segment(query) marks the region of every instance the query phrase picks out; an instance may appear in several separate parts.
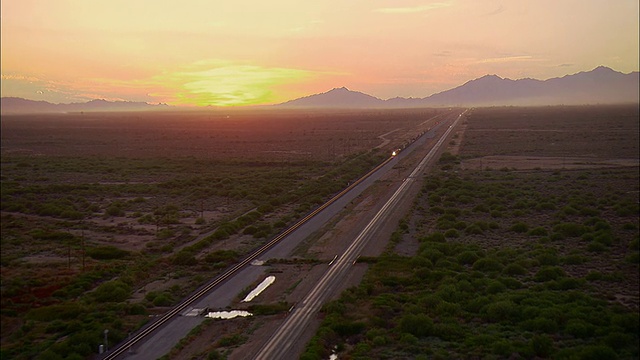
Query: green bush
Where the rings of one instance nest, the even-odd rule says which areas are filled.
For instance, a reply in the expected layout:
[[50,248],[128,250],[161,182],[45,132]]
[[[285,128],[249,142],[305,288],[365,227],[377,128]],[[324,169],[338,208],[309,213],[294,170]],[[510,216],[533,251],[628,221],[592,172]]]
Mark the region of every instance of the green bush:
[[618,359],[618,355],[614,350],[607,346],[603,345],[591,345],[586,347],[579,353],[579,358],[583,360],[613,360]]
[[503,300],[490,303],[483,308],[482,311],[488,321],[493,322],[512,322],[517,320],[519,313],[518,306],[509,300]]
[[547,236],[548,234],[547,230],[543,227],[537,227],[532,229],[527,232],[527,235],[532,236]]
[[165,294],[167,293],[163,293],[158,295],[154,298],[152,302],[154,306],[164,307],[172,305],[173,301],[169,294]]
[[99,302],[122,302],[126,300],[130,297],[131,291],[131,287],[127,284],[119,280],[114,280],[102,284],[96,288],[92,295],[95,300]]
[[565,276],[565,272],[562,268],[555,266],[546,266],[539,270],[534,276],[534,280],[538,282],[545,282],[547,281],[556,280]]
[[503,269],[503,265],[497,260],[492,258],[481,258],[474,263],[472,268],[475,270],[485,272],[491,272],[495,271],[498,272],[502,270]]
[[103,260],[120,259],[124,258],[129,255],[128,251],[116,248],[115,246],[108,245],[106,246],[100,246],[93,248],[88,249],[86,252],[87,255],[94,259],[99,260]]
[[428,336],[432,334],[434,326],[433,321],[430,317],[425,314],[421,313],[422,314],[406,314],[401,318],[400,323],[400,330],[404,333],[408,333],[414,336],[419,338]]
[[457,256],[458,263],[462,265],[471,265],[475,263],[480,257],[478,256],[476,252],[472,251],[464,251]]
[[197,265],[197,260],[192,252],[187,250],[183,249],[173,256],[172,262],[176,265],[188,266],[192,266]]
[[553,350],[553,340],[549,336],[545,335],[535,335],[531,340],[531,346],[535,354],[540,357],[547,358],[552,354]]
[[445,230],[444,236],[447,238],[456,238],[460,236],[459,232],[455,229],[450,229],[446,231]]
[[442,243],[446,242],[445,235],[439,232],[436,232],[422,238],[422,241],[429,242],[435,242]]
[[591,241],[587,247],[587,250],[591,252],[595,252],[599,253],[607,251],[607,247],[603,244],[601,242],[593,241],[592,242]]
[[587,227],[581,224],[573,223],[562,223],[554,226],[553,231],[562,235],[566,237],[579,237],[589,230]]

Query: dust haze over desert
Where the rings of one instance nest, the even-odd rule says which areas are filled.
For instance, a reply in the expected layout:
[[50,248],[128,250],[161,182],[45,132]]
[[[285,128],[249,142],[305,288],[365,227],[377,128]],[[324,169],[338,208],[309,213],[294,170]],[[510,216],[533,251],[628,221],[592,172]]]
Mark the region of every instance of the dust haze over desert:
[[0,357],[10,359],[449,359],[631,359],[639,357],[640,258],[639,199],[640,184],[639,1],[524,0],[228,1],[136,1],[13,0],[1,2],[0,197]]

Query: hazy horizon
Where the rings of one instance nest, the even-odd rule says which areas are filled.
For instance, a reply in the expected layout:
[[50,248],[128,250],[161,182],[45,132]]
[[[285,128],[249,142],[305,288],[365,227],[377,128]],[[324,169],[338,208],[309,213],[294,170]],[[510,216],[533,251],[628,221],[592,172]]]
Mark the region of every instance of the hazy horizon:
[[490,73],[509,79],[532,78],[542,80],[590,70],[602,65],[623,73],[638,71],[638,2],[630,0],[608,1],[537,1],[388,1],[339,3],[330,1],[314,4],[301,4],[291,1],[230,3],[193,0],[189,6],[145,1],[86,2],[30,0],[2,2],[2,33],[1,50],[2,96],[61,103],[83,102],[99,99],[200,106],[229,106],[279,103],[342,86],[383,99],[398,97],[424,97],[453,88]]

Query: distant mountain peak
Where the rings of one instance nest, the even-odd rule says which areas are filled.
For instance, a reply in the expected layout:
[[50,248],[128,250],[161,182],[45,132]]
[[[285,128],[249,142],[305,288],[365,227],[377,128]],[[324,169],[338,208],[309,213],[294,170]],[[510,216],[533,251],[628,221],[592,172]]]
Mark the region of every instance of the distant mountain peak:
[[608,67],[601,65],[592,70],[592,72],[618,72]]
[[493,74],[488,74],[483,76],[476,80],[482,80],[480,79],[489,80],[504,80],[503,78],[497,75]]
[[468,81],[462,85],[424,98],[407,98],[397,97],[386,100],[382,100],[360,92],[350,90],[345,87],[335,88],[327,92],[313,95],[290,101],[280,105],[289,106],[314,107],[353,107],[357,108],[370,107],[374,108],[389,107],[469,106],[532,105],[570,105],[602,103],[639,103],[638,71],[625,74],[604,66],[599,66],[592,70],[545,80],[529,78],[514,80],[490,74]]
[[164,109],[170,107],[165,104],[161,104],[155,105],[144,102],[122,101],[110,101],[103,99],[95,99],[82,103],[66,103],[56,104],[45,101],[37,101],[14,97],[2,97],[0,107],[2,114],[18,114],[41,113],[56,113],[79,112],[90,112],[94,111],[98,112],[113,111],[140,111]]
[[338,88],[334,88],[326,92],[312,95],[289,101],[279,105],[283,106],[298,107],[306,107],[315,108],[320,107],[343,108],[353,108],[376,107],[384,106],[384,101],[380,99],[364,93],[350,90],[345,86]]

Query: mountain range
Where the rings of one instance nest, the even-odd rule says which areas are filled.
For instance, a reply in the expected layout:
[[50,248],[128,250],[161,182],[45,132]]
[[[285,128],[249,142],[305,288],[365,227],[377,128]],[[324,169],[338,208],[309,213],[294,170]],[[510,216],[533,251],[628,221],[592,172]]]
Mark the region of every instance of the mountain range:
[[592,104],[639,103],[639,72],[633,72],[626,74],[615,71],[607,67],[601,66],[589,71],[546,80],[538,80],[529,78],[513,80],[493,75],[488,75],[469,81],[458,87],[422,98],[406,98],[398,97],[385,100],[345,88],[336,88],[324,93],[312,95],[289,101],[278,105],[282,107],[339,108],[392,108],[450,106],[489,106],[530,105],[571,105]]
[[[604,66],[600,66],[590,71],[544,80],[538,80],[529,78],[514,80],[493,75],[488,75],[469,81],[458,87],[422,98],[406,98],[398,97],[385,100],[361,92],[349,90],[345,87],[335,88],[329,91],[292,100],[274,106],[281,108],[396,108],[456,106],[484,106],[569,105],[629,103],[639,103],[639,72],[621,73]],[[44,101],[36,101],[13,97],[2,97],[0,104],[1,114],[83,112],[160,110],[173,108],[165,104],[154,105],[143,102],[92,100],[85,103],[55,104]]]
[[37,101],[14,97],[2,97],[0,100],[0,110],[2,114],[50,113],[85,112],[120,111],[137,111],[160,110],[170,108],[165,104],[161,104],[155,105],[144,102],[116,101],[109,101],[101,99],[92,100],[84,103],[54,104],[46,101]]

